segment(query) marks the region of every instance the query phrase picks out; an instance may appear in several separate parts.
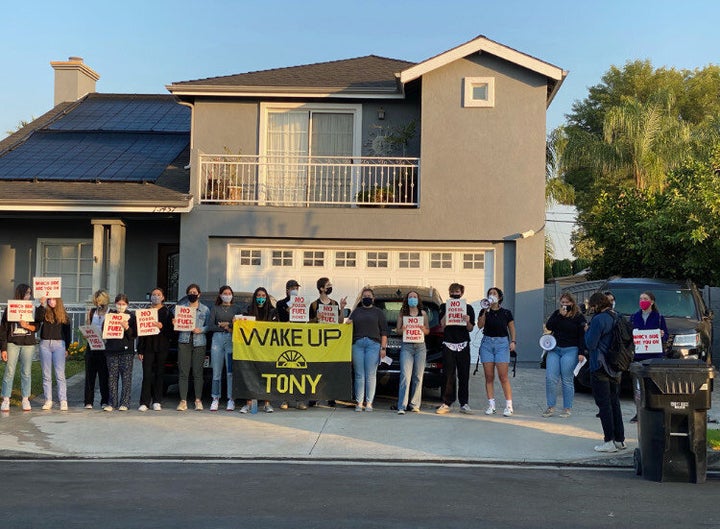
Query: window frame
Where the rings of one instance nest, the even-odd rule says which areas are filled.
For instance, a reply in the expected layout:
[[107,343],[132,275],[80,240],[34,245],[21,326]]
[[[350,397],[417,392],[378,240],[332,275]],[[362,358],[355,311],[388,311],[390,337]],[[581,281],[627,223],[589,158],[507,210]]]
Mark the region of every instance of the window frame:
[[[464,80],[463,106],[470,108],[491,108],[495,106],[495,77],[466,77]],[[473,89],[482,85],[487,85],[487,97],[484,99],[476,99],[473,94]]]

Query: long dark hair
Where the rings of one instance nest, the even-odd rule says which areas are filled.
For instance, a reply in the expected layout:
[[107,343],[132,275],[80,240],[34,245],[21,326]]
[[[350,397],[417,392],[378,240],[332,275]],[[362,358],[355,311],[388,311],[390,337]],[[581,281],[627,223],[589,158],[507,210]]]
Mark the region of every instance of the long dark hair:
[[[265,287],[257,287],[254,292],[247,312],[249,316],[253,316],[260,321],[270,321],[272,314],[272,307],[269,295]],[[258,306],[255,300],[259,292],[264,292],[266,296],[266,301],[262,307]]]
[[654,312],[659,312],[659,309],[657,308],[655,295],[650,291],[645,291],[641,293],[641,295],[643,294],[649,297],[652,303],[651,307],[651,311]]
[[22,283],[18,285],[17,286],[15,290],[15,298],[13,299],[19,300],[23,300],[28,291],[32,291],[32,289],[29,285]]
[[232,289],[229,285],[224,285],[219,288],[217,297],[215,303],[215,305],[222,305],[223,302],[221,296],[222,292],[226,290],[230,290],[230,291],[234,296],[234,292]]
[[404,316],[410,316],[409,312],[410,308],[408,302],[409,294],[413,293],[416,294],[418,301],[417,309],[419,310],[418,314],[422,314],[424,307],[420,298],[419,293],[413,290],[409,290],[406,294],[403,299],[402,307],[400,312]]

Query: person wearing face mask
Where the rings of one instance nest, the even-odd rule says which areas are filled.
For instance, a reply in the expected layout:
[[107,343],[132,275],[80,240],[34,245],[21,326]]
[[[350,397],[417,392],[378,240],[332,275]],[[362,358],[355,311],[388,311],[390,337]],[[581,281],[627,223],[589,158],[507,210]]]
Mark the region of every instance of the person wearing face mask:
[[200,287],[193,283],[186,288],[186,297],[178,303],[178,305],[196,308],[195,327],[192,331],[178,331],[178,382],[180,401],[177,407],[177,411],[187,411],[187,398],[189,387],[189,376],[192,371],[195,400],[195,410],[199,411],[203,410],[202,398],[203,384],[203,367],[206,349],[208,325],[210,313],[210,309],[205,305],[199,302]]
[[42,407],[43,410],[51,410],[53,405],[52,396],[52,371],[54,367],[56,380],[58,399],[61,411],[68,411],[66,379],[65,374],[65,362],[67,354],[67,347],[71,340],[71,330],[70,321],[61,298],[47,298],[43,297],[40,301],[40,305],[36,310],[35,319],[40,325],[40,347],[39,347],[45,402]]
[[[254,317],[256,321],[276,321],[276,312],[272,305],[268,292],[264,287],[257,287],[253,294],[251,303],[245,313],[248,316]],[[253,399],[247,399],[245,404],[239,409],[240,413],[248,413],[251,409]],[[267,413],[273,413],[274,410],[269,400],[265,400],[263,409]]]
[[[97,378],[99,383],[101,409],[109,404],[109,377],[107,364],[105,350],[92,350],[88,348],[85,353],[85,373],[84,406],[87,409],[92,409],[94,404],[95,396],[95,383]],[[101,289],[95,292],[93,296],[93,306],[88,312],[86,316],[86,325],[93,325],[96,329],[102,330],[109,303],[109,295],[107,291]]]
[[[648,290],[639,295],[639,310],[633,314],[630,318],[634,330],[660,330],[662,344],[664,351],[668,339],[669,333],[664,316],[659,312],[654,294]],[[635,353],[635,361],[640,361],[652,358],[660,358],[664,356],[664,353]],[[637,414],[629,421],[633,423],[637,422]]]
[[[108,412],[112,412],[114,408],[120,411],[127,411],[130,403],[132,383],[133,360],[135,352],[135,339],[137,335],[137,329],[135,315],[128,310],[129,300],[125,294],[118,294],[115,298],[115,310],[110,310],[109,313],[119,313],[127,316],[121,323],[123,330],[123,338],[106,340],[106,357],[109,376],[109,402],[103,409]],[[118,384],[122,382],[122,393],[118,399]]]
[[[344,309],[347,303],[347,297],[341,298],[340,303],[330,297],[333,288],[329,278],[322,277],[317,280],[316,284],[319,295],[318,299],[312,302],[309,307],[309,323],[318,323],[318,310],[324,305],[328,305],[337,307],[338,313],[338,323],[342,323],[344,319],[343,314]],[[335,407],[336,401],[332,400],[327,402],[330,407]],[[316,405],[316,401],[310,401],[308,405],[312,407]]]
[[[21,393],[22,397],[21,406],[23,411],[31,411],[31,405],[29,399],[31,391],[31,368],[36,342],[35,333],[37,326],[35,322],[22,321],[16,322],[8,321],[6,308],[0,321],[0,352],[2,359],[6,364],[2,384],[2,402],[0,406],[0,411],[7,412],[10,407],[10,400],[16,367],[19,360],[21,368]],[[26,284],[20,284],[15,288],[14,299],[19,300],[32,300],[32,288]]]
[[560,296],[560,308],[552,313],[546,323],[546,328],[551,331],[557,343],[555,348],[547,352],[546,361],[546,395],[547,409],[542,413],[542,417],[550,417],[554,415],[557,398],[557,386],[562,381],[563,411],[559,414],[563,419],[571,416],[574,397],[574,370],[579,361],[583,361],[584,357],[578,353],[584,350],[584,337],[586,322],[585,318],[581,313],[574,297],[569,292]]
[[220,287],[215,303],[211,310],[209,318],[209,331],[213,333],[211,344],[211,361],[213,376],[211,394],[212,399],[210,411],[217,411],[219,407],[219,400],[221,395],[223,366],[226,370],[227,394],[227,400],[226,411],[232,411],[236,408],[233,397],[232,378],[232,339],[233,321],[235,316],[241,314],[241,308],[233,303],[234,292],[230,286],[225,285]]
[[352,349],[352,358],[354,374],[354,390],[356,402],[355,412],[362,412],[365,403],[364,411],[372,413],[377,379],[377,371],[380,360],[386,356],[387,342],[389,332],[384,312],[374,305],[374,292],[368,288],[364,288],[361,294],[361,301],[344,322],[353,324]]
[[157,310],[157,320],[153,323],[159,330],[158,334],[149,335],[140,337],[138,341],[138,357],[143,367],[143,377],[141,389],[140,404],[138,411],[146,412],[152,404],[153,411],[160,411],[162,407],[163,386],[164,378],[164,368],[171,340],[174,338],[174,333],[171,312],[164,303],[165,297],[162,288],[156,287],[150,293],[150,307]]
[[[291,298],[299,294],[300,285],[296,280],[292,279],[286,282],[286,297],[278,301],[276,307],[277,320],[280,322],[290,322],[290,304]],[[295,402],[295,407],[300,410],[307,410],[308,406],[305,401],[300,400]],[[289,408],[288,401],[284,401],[280,404],[280,408],[284,410]]]
[[[424,339],[420,342],[407,342],[403,340],[400,353],[400,372],[399,389],[397,409],[399,415],[404,415],[409,402],[409,412],[419,412],[421,408],[423,379],[426,361],[426,345]],[[404,335],[404,317],[418,317],[422,322],[422,330],[424,337],[430,333],[428,316],[416,291],[409,291],[404,297],[402,306],[397,319],[396,328],[397,334]]]
[[480,356],[483,367],[488,404],[485,414],[490,415],[495,414],[494,379],[496,370],[502,387],[506,403],[503,415],[507,417],[513,416],[512,392],[508,372],[510,357],[510,353],[515,350],[515,343],[516,330],[513,316],[511,311],[500,306],[503,300],[502,290],[496,287],[492,287],[487,292],[487,296],[490,303],[489,309],[481,309],[478,319],[478,328],[483,329],[483,336],[480,347]]
[[[439,316],[443,327],[443,369],[444,381],[443,404],[436,409],[436,413],[441,414],[450,413],[452,404],[458,399],[461,413],[472,414],[469,404],[470,343],[470,332],[474,327],[475,315],[473,307],[468,303],[466,307],[466,313],[463,318],[465,325],[445,325],[446,304],[444,302],[440,308]],[[458,283],[452,283],[449,287],[449,295],[451,299],[461,299],[464,293],[464,286]]]

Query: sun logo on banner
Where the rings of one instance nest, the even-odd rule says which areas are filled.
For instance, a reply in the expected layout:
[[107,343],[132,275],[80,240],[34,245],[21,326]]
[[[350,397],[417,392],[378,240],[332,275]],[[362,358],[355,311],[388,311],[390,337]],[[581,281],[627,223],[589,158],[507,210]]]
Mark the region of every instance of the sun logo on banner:
[[276,362],[276,368],[294,368],[307,369],[307,361],[299,351],[293,350],[289,350],[282,353],[278,358]]

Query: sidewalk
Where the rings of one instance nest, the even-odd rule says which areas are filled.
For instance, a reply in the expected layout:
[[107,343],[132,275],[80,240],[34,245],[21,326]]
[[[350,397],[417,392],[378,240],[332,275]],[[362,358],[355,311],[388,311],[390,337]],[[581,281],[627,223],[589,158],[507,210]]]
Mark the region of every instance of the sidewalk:
[[[221,458],[376,461],[547,464],[632,467],[632,453],[637,444],[637,427],[628,422],[634,413],[634,403],[626,397],[622,401],[628,449],[614,454],[598,454],[592,448],[602,441],[601,426],[590,394],[577,393],[571,418],[542,418],[540,414],[545,408],[544,372],[533,365],[520,365],[513,381],[515,415],[510,418],[501,416],[504,400],[497,382],[498,415],[485,416],[484,380],[481,374],[471,377],[470,390],[473,415],[460,415],[456,404],[449,415],[438,415],[433,411],[440,402],[436,391],[427,391],[422,411],[401,416],[388,408],[395,402],[389,397],[377,397],[374,413],[359,413],[339,403],[337,408],[322,406],[305,411],[276,409],[275,413],[244,414],[222,411],[217,412],[201,411],[176,412],[177,395],[167,395],[163,411],[141,413],[136,410],[142,371],[136,361],[131,411],[110,413],[82,408],[84,375],[80,374],[70,379],[68,388],[70,412],[40,411],[41,399],[34,400],[32,412],[24,413],[17,408],[0,415],[0,457],[175,458]],[[708,453],[708,468],[720,470],[720,452]],[[710,415],[717,413],[720,400],[715,391]]]

